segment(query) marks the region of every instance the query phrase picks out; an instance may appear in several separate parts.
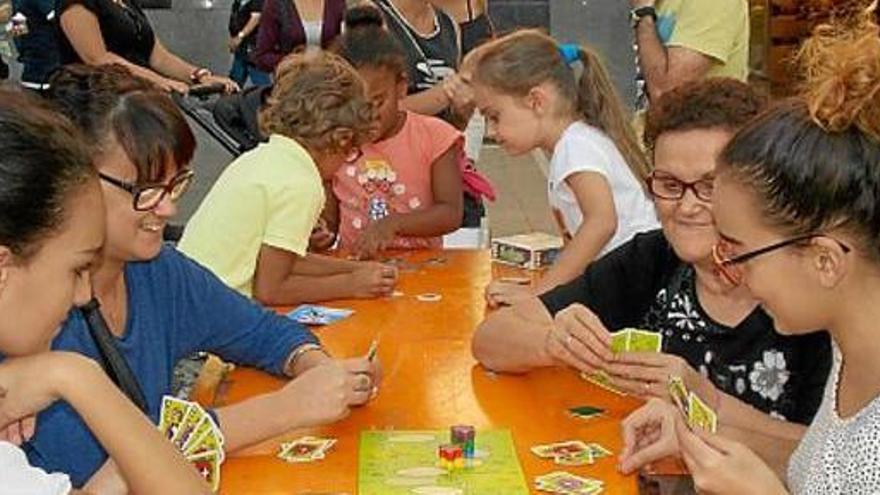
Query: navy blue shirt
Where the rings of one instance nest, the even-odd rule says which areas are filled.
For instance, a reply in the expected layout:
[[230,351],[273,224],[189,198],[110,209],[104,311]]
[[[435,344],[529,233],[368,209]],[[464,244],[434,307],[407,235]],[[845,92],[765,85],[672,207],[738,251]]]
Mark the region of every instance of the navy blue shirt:
[[[302,325],[262,308],[229,288],[210,272],[171,247],[165,247],[155,260],[127,263],[125,272],[128,294],[128,319],[124,335],[117,340],[117,346],[130,365],[146,396],[150,418],[157,423],[162,395],[171,393],[172,369],[179,360],[198,351],[208,351],[234,363],[256,367],[280,376],[287,359],[295,348],[307,342],[317,343],[316,337]],[[59,402],[38,415],[36,435],[24,447],[31,463],[48,471],[67,473],[76,487],[82,486],[107,459],[107,454],[77,414],[68,404]],[[53,349],[78,352],[97,360],[98,352],[79,311],[72,311],[60,333],[53,343]]]
[[18,60],[23,65],[22,82],[40,86],[46,83],[50,75],[60,64],[60,48],[57,34],[55,0],[13,0],[14,9],[27,17],[28,34],[15,38],[14,42],[19,53]]

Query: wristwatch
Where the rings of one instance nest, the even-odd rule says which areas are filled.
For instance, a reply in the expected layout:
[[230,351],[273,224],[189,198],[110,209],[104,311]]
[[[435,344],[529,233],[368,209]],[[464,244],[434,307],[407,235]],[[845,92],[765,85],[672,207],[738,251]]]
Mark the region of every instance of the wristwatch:
[[632,28],[636,29],[644,17],[651,17],[655,23],[657,20],[657,14],[655,6],[644,6],[630,10],[630,23]]

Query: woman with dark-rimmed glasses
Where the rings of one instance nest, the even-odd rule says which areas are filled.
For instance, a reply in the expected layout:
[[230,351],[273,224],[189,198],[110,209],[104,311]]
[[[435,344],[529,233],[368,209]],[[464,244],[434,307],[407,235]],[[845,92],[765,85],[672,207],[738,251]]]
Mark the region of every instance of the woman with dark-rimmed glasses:
[[[195,144],[191,129],[171,98],[118,66],[65,66],[54,75],[49,95],[56,105],[82,129],[98,173],[106,211],[106,240],[92,271],[92,289],[106,328],[103,336],[97,330],[95,312],[71,311],[52,344],[54,349],[70,351],[117,364],[124,361],[137,384],[140,391],[128,395],[143,404],[146,413],[157,422],[162,395],[171,393],[172,371],[177,361],[199,351],[210,352],[228,361],[259,368],[291,380],[278,391],[236,405],[210,410],[225,437],[225,449],[231,451],[297,427],[331,423],[347,415],[351,407],[370,401],[381,381],[379,365],[364,358],[337,360],[327,356],[317,338],[303,326],[263,308],[227,287],[220,279],[173,248],[163,244],[162,232],[194,174],[189,168]],[[45,410],[37,419],[36,434],[24,448],[32,464],[48,470],[68,473],[74,487],[99,494],[121,489],[119,471],[74,411],[60,403]],[[104,359],[114,348],[120,359]]]
[[[712,249],[718,240],[712,207],[714,175],[718,156],[733,134],[763,108],[763,100],[744,83],[725,78],[689,84],[664,96],[650,111],[646,135],[655,166],[648,183],[663,230],[637,235],[633,240],[590,265],[580,279],[492,314],[479,328],[473,342],[475,356],[487,367],[501,371],[519,372],[542,366],[565,365],[587,372],[607,372],[611,384],[635,396],[668,400],[669,376],[678,376],[718,413],[720,429],[768,453],[768,460],[780,469],[818,408],[830,361],[828,336],[784,337],[775,333],[773,322],[746,289],[729,284],[721,275],[713,260]],[[609,332],[632,326],[662,334],[663,341],[661,353],[611,353]],[[632,458],[621,467],[632,470]]]
[[880,493],[880,329],[880,95],[880,29],[875,20],[876,0],[865,12],[833,18],[833,24],[820,25],[800,50],[798,61],[804,75],[800,94],[770,109],[737,133],[720,156],[713,200],[716,226],[720,239],[714,255],[722,275],[729,282],[748,289],[773,318],[777,331],[788,336],[804,336],[824,327],[833,340],[833,363],[818,411],[790,459],[784,476],[778,477],[767,465],[764,450],[750,449],[723,433],[717,435],[687,428],[675,409],[653,400],[624,420],[624,462],[638,456],[644,463],[665,455],[680,454],[689,468],[698,492],[716,495],[737,494],[855,495]]

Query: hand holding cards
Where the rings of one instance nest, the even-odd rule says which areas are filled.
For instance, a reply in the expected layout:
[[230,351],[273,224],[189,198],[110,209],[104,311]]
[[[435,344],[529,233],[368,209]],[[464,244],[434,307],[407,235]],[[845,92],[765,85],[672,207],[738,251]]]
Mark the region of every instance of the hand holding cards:
[[668,387],[669,393],[673,403],[682,414],[688,426],[692,429],[696,427],[712,433],[716,433],[718,420],[716,412],[710,407],[698,396],[692,392],[688,391],[683,381],[680,377],[672,376],[669,380]]
[[181,452],[184,456],[206,480],[214,491],[218,491],[220,479],[220,466],[225,459],[223,435],[213,418],[197,403],[186,401],[169,396],[163,396],[158,428]]

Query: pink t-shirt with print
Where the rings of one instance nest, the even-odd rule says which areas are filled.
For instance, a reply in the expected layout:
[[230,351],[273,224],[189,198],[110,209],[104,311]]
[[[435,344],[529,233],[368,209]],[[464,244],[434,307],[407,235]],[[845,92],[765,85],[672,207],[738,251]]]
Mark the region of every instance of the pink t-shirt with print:
[[[407,112],[405,124],[399,132],[391,138],[363,146],[363,157],[353,164],[346,164],[341,167],[334,178],[333,189],[339,204],[339,226],[340,246],[344,248],[351,246],[369,224],[393,213],[401,214],[427,209],[433,205],[432,180],[432,164],[453,146],[462,147],[462,134],[447,123],[437,118]],[[402,237],[398,236],[389,248],[394,249],[442,248],[442,239],[438,237]]]

